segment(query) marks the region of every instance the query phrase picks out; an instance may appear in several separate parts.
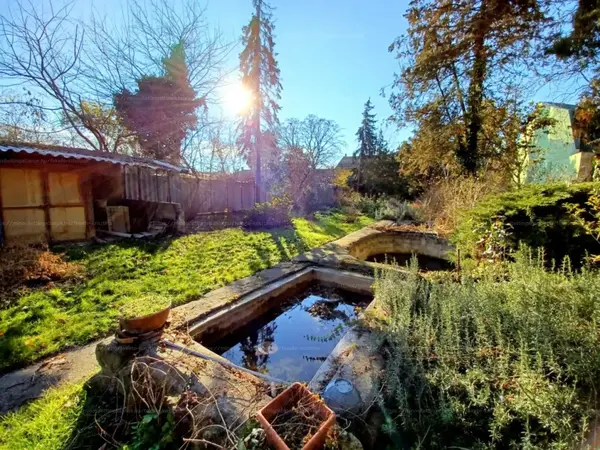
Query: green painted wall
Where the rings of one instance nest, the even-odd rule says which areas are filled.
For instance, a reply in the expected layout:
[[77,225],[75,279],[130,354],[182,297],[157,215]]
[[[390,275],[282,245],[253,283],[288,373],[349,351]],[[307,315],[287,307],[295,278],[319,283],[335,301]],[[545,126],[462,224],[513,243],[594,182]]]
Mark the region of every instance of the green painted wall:
[[538,164],[531,164],[526,173],[526,182],[532,183],[563,180],[571,180],[577,177],[576,167],[571,157],[578,151],[572,129],[572,123],[571,112],[573,107],[550,104],[545,104],[549,117],[557,122],[546,130],[535,130],[533,144],[543,150],[539,153],[543,161]]

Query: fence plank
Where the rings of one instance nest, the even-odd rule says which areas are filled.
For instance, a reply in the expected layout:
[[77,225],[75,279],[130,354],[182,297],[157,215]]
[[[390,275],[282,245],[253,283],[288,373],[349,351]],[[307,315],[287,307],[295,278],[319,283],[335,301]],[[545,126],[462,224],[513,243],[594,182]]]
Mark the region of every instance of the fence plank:
[[184,210],[186,218],[191,218],[203,213],[221,213],[225,211],[241,211],[251,209],[254,205],[254,182],[240,181],[230,179],[210,180],[205,180],[189,177],[185,177],[180,180],[181,186],[179,203],[181,203]]

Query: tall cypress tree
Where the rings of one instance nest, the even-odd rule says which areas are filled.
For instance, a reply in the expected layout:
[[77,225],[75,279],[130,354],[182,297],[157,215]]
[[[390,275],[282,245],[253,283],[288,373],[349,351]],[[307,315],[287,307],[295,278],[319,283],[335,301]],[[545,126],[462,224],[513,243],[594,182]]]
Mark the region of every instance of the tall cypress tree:
[[278,122],[277,115],[280,109],[279,103],[282,87],[279,80],[280,72],[276,59],[275,46],[273,32],[272,9],[265,0],[252,0],[255,11],[248,25],[243,28],[242,41],[244,48],[240,55],[240,68],[242,75],[242,83],[253,92],[254,100],[250,113],[240,122],[241,132],[240,143],[249,164],[255,168],[256,194],[257,201],[261,201],[261,189],[262,183],[261,168],[261,153],[268,143],[266,139],[271,134],[264,131],[273,129]]

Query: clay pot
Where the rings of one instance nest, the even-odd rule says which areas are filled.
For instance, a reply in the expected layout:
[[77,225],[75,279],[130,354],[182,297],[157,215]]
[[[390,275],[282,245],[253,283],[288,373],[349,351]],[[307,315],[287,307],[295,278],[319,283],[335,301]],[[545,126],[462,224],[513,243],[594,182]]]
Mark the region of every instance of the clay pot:
[[[290,409],[302,400],[310,397],[314,395],[302,384],[297,382],[290,386],[259,411],[257,414],[257,419],[265,431],[268,442],[278,450],[290,450],[288,446],[271,425],[271,421],[276,417],[279,412]],[[321,400],[312,402],[316,414],[322,421],[317,431],[311,438],[302,448],[302,450],[317,450],[322,448],[325,443],[328,433],[336,422],[336,418],[335,413]]]
[[164,326],[168,319],[171,308],[171,304],[165,308],[155,313],[143,316],[131,318],[124,318],[122,317],[119,319],[120,329],[125,332],[132,335],[139,335],[159,329]]

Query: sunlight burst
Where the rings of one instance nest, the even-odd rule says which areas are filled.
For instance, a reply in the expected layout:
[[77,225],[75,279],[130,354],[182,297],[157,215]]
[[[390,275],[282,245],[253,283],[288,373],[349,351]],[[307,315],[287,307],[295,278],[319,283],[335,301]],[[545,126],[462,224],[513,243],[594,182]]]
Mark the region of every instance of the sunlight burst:
[[225,93],[224,104],[228,111],[234,114],[239,115],[246,113],[250,110],[253,96],[251,91],[240,82],[235,82],[227,87]]

